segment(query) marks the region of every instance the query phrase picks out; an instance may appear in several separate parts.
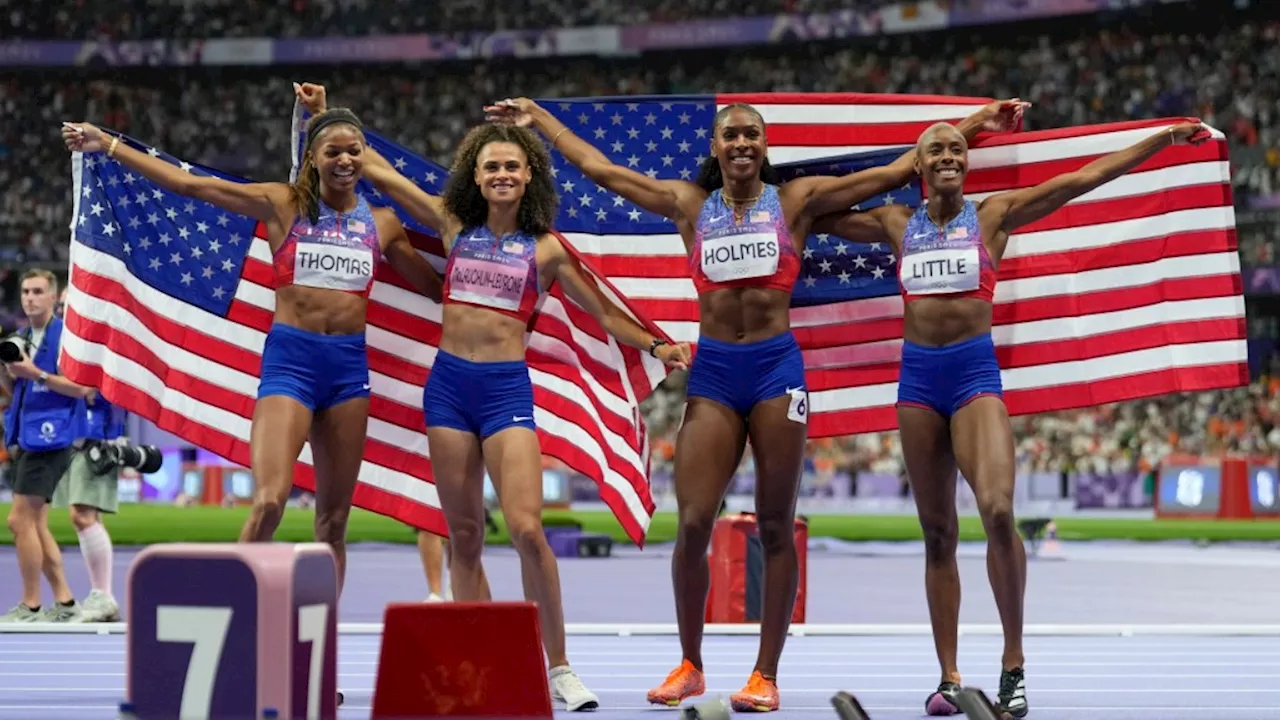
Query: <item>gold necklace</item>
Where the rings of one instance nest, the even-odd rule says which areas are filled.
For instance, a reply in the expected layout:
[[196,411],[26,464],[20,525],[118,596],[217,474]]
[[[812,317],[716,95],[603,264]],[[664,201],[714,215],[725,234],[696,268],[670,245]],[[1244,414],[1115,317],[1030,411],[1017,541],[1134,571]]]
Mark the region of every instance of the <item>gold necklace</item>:
[[[734,198],[730,198],[722,189],[721,197],[723,202],[733,213],[736,220],[740,220],[747,208],[759,200],[762,196],[763,192],[754,197],[741,200]],[[737,203],[744,203],[746,207],[743,207],[740,212]]]

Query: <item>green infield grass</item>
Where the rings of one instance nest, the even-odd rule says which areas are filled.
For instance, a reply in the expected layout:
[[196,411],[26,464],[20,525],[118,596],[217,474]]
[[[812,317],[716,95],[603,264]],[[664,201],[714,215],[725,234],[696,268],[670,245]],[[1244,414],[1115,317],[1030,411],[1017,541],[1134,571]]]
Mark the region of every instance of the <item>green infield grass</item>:
[[[146,545],[161,542],[226,542],[235,540],[248,513],[248,507],[227,508],[198,506],[185,508],[165,505],[125,504],[118,515],[109,516],[106,522],[116,546]],[[1119,540],[1280,541],[1280,521],[1159,520],[1068,516],[1055,519],[1060,540]],[[908,515],[841,515],[809,515],[810,536],[853,541],[908,541],[922,539],[916,517]],[[356,510],[351,515],[348,542],[414,543],[414,530],[396,521],[366,511]],[[545,514],[546,525],[579,522],[584,530],[608,534],[618,541],[626,541],[625,533],[612,515],[605,511],[548,510]],[[312,510],[289,508],[275,538],[280,541],[296,542],[312,540]],[[676,519],[675,513],[659,513],[652,519],[647,543],[671,542],[675,539]],[[64,509],[51,509],[50,522],[55,537],[63,544],[76,544],[77,538]],[[960,524],[961,541],[983,540],[984,533],[977,517],[961,517]],[[500,514],[494,514],[504,532],[490,535],[489,543],[503,544],[508,541]],[[0,544],[11,544],[12,536],[7,532],[0,532]],[[0,509],[7,517],[8,504],[0,504]]]

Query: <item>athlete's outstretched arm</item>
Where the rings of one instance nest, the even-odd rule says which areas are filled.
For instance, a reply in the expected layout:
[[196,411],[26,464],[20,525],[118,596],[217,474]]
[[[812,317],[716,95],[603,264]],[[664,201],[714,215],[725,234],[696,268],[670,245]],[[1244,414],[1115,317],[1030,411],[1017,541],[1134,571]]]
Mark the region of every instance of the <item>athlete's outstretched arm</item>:
[[832,213],[815,219],[811,227],[811,233],[829,233],[854,242],[870,244],[886,242],[896,253],[900,253],[901,235],[912,212],[906,205],[884,205],[865,211],[847,211],[840,213]]
[[374,212],[389,213],[393,219],[395,229],[384,254],[391,267],[414,288],[421,294],[438,303],[443,302],[443,280],[435,269],[413,246],[406,233],[402,224],[389,209],[380,208]]
[[[605,330],[623,344],[648,352],[657,338],[629,316],[625,310],[608,299],[599,289],[597,285],[586,277],[577,258],[558,242],[554,260],[554,279],[562,284],[566,294],[601,323]],[[691,361],[691,351],[688,343],[659,345],[654,351],[654,355],[668,366],[680,369],[687,369]]]
[[1165,148],[1178,144],[1199,145],[1210,138],[1211,132],[1198,121],[1173,126],[1154,134],[1130,147],[1101,157],[1078,170],[1058,176],[1037,186],[991,196],[984,201],[979,209],[982,215],[995,220],[993,224],[1006,233],[1041,219],[1073,200],[1127,173]]
[[[781,191],[789,196],[800,195],[804,214],[814,218],[831,213],[844,211],[863,201],[906,184],[915,172],[914,163],[916,151],[913,147],[889,165],[862,170],[837,177],[823,176],[803,177],[787,182]],[[957,124],[956,128],[969,143],[982,131],[998,132],[1013,129],[1029,104],[1016,99],[989,103]]]
[[682,214],[681,207],[700,207],[706,193],[695,184],[680,180],[660,180],[618,165],[589,143],[576,135],[550,113],[529,98],[516,98],[502,101],[484,108],[490,120],[524,126],[532,126],[549,140],[554,148],[561,153],[595,183],[627,199],[644,209],[672,220],[678,220]]
[[[417,221],[435,230],[447,241],[457,229],[458,224],[445,208],[442,198],[428,193],[411,180],[400,173],[370,145],[366,144],[363,150],[364,174],[380,191],[387,194]],[[308,83],[294,83],[296,98],[313,115],[325,112],[327,108],[327,92],[323,85]]]
[[265,222],[273,220],[277,216],[276,206],[292,202],[291,188],[281,183],[238,183],[210,176],[198,176],[151,155],[134,149],[117,137],[108,135],[89,123],[63,123],[62,135],[68,149],[88,153],[106,151],[107,155],[168,190],[183,196],[206,201],[230,212]]

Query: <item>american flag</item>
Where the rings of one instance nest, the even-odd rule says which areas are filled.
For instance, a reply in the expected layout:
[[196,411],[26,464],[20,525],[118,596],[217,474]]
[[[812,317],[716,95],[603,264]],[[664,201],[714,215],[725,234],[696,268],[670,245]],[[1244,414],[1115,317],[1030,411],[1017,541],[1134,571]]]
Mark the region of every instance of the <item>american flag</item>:
[[[263,224],[167,191],[106,156],[73,154],[74,205],[70,278],[61,369],[73,381],[101,388],[104,397],[170,432],[247,467],[249,463],[249,435],[264,340],[272,320],[274,279]],[[530,339],[529,361],[535,385],[536,416],[545,453],[598,481],[601,495],[635,543],[642,543],[654,506],[648,487],[648,443],[638,404],[667,375],[663,366],[645,353],[617,345],[590,316],[555,289],[541,301]],[[367,334],[372,394],[368,436],[354,504],[440,534],[447,533],[433,484],[421,406],[422,391],[440,334],[441,306],[411,291],[385,263],[378,268],[370,302]],[[405,158],[403,170],[433,189],[443,182],[446,170],[419,158]],[[214,175],[237,183],[245,180],[180,160],[122,135],[121,140],[194,174]],[[314,490],[309,443],[303,450],[294,478],[297,487]],[[444,268],[439,243],[415,232],[414,240],[438,269]]]
[[[1202,146],[1168,148],[1138,168],[1012,235],[999,272],[993,329],[1009,410],[1014,414],[1047,412],[1170,393],[1247,384],[1244,313],[1226,142],[1217,130]],[[711,121],[717,110],[733,102],[751,103],[766,120],[770,157],[783,177],[838,174],[899,158],[934,121],[960,121],[989,99],[904,95],[780,94],[594,98],[539,101],[542,106],[617,163],[656,178],[693,180],[709,150]],[[809,236],[790,317],[804,355],[810,394],[809,437],[817,438],[893,429],[903,310],[891,248],[865,245],[828,235]],[[697,342],[699,309],[684,246],[673,223],[597,186],[556,152],[555,173],[566,203],[559,225],[571,241],[646,315],[675,340]],[[971,150],[967,194],[975,202],[995,193],[1033,186],[1186,119],[1175,118],[980,136]],[[856,210],[894,202],[918,208],[925,192],[917,182],[865,202]]]

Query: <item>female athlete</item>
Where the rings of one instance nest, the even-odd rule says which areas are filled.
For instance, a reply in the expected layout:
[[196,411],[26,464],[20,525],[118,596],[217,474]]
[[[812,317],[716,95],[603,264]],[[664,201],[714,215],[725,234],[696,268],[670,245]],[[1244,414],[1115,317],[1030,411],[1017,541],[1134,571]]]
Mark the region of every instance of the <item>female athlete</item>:
[[942,682],[925,702],[929,715],[958,714],[956,699],[961,681],[956,659],[960,589],[956,556],[958,537],[955,489],[957,467],[973,489],[988,541],[987,567],[1005,636],[998,704],[1003,712],[1018,718],[1027,715],[1022,638],[1026,561],[1013,516],[1014,444],[992,337],[992,302],[998,267],[1011,233],[1129,171],[1169,145],[1204,142],[1210,132],[1198,123],[1185,123],[1166,129],[1128,148],[1097,159],[1077,171],[1061,175],[1031,188],[994,195],[978,202],[965,199],[963,190],[968,167],[968,140],[948,125],[936,125],[923,132],[915,151],[915,166],[927,187],[929,200],[916,211],[896,204],[822,219],[817,227],[853,241],[890,243],[899,257],[899,278],[905,301],[905,321],[897,409],[904,458],[925,539],[927,596]]
[[[531,99],[507,99],[485,109],[493,120],[536,128],[591,180],[641,207],[676,222],[690,259],[690,268],[701,306],[697,359],[688,377],[686,414],[677,439],[675,479],[680,519],[672,570],[683,661],[648,697],[651,703],[671,705],[706,691],[700,650],[709,580],[707,550],[718,509],[749,438],[755,458],[757,521],[765,558],[765,592],[760,646],[755,668],[743,690],[730,698],[735,711],[771,711],[780,708],[776,674],[798,587],[798,561],[794,540],[794,517],[807,433],[808,402],[803,360],[789,323],[790,297],[813,218],[840,211],[907,182],[912,170],[911,152],[887,166],[838,177],[802,177],[779,186],[767,158],[766,126],[760,113],[745,103],[726,106],[714,116],[710,149],[697,182],[655,179],[615,164]],[[1003,130],[1023,112],[1024,102],[991,103],[960,123],[960,133],[972,137],[982,129]]]
[[270,541],[281,519],[293,482],[294,467],[305,441],[310,437],[315,477],[315,538],[332,546],[338,562],[340,586],[345,576],[345,532],[365,442],[371,383],[365,341],[366,308],[375,268],[383,256],[418,291],[437,300],[441,297],[442,279],[424,258],[416,253],[393,211],[373,208],[355,192],[367,151],[359,119],[347,109],[337,109],[312,117],[297,183],[239,183],[188,172],[87,124],[64,124],[62,132],[67,147],[73,151],[102,152],[168,190],[265,223],[276,279],[274,316],[262,353],[260,380],[250,433],[251,468],[255,483],[252,512],[241,532],[240,541]]
[[[483,479],[486,468],[495,488],[512,541],[520,555],[525,597],[537,603],[551,672],[552,697],[572,711],[598,708],[598,698],[584,686],[568,664],[557,561],[542,530],[543,487],[541,453],[534,417],[533,389],[525,359],[526,328],[541,294],[555,282],[621,343],[650,352],[671,367],[686,368],[691,358],[689,344],[668,344],[652,335],[601,294],[552,230],[557,204],[548,152],[534,133],[524,129],[488,124],[473,128],[459,145],[443,197],[429,195],[370,149],[369,180],[423,224],[438,231],[447,252],[440,345],[425,388],[423,402],[434,478],[449,530],[451,588],[456,602],[489,600],[482,588],[481,556],[485,534]],[[299,96],[312,112],[324,107],[324,88],[306,85]]]

